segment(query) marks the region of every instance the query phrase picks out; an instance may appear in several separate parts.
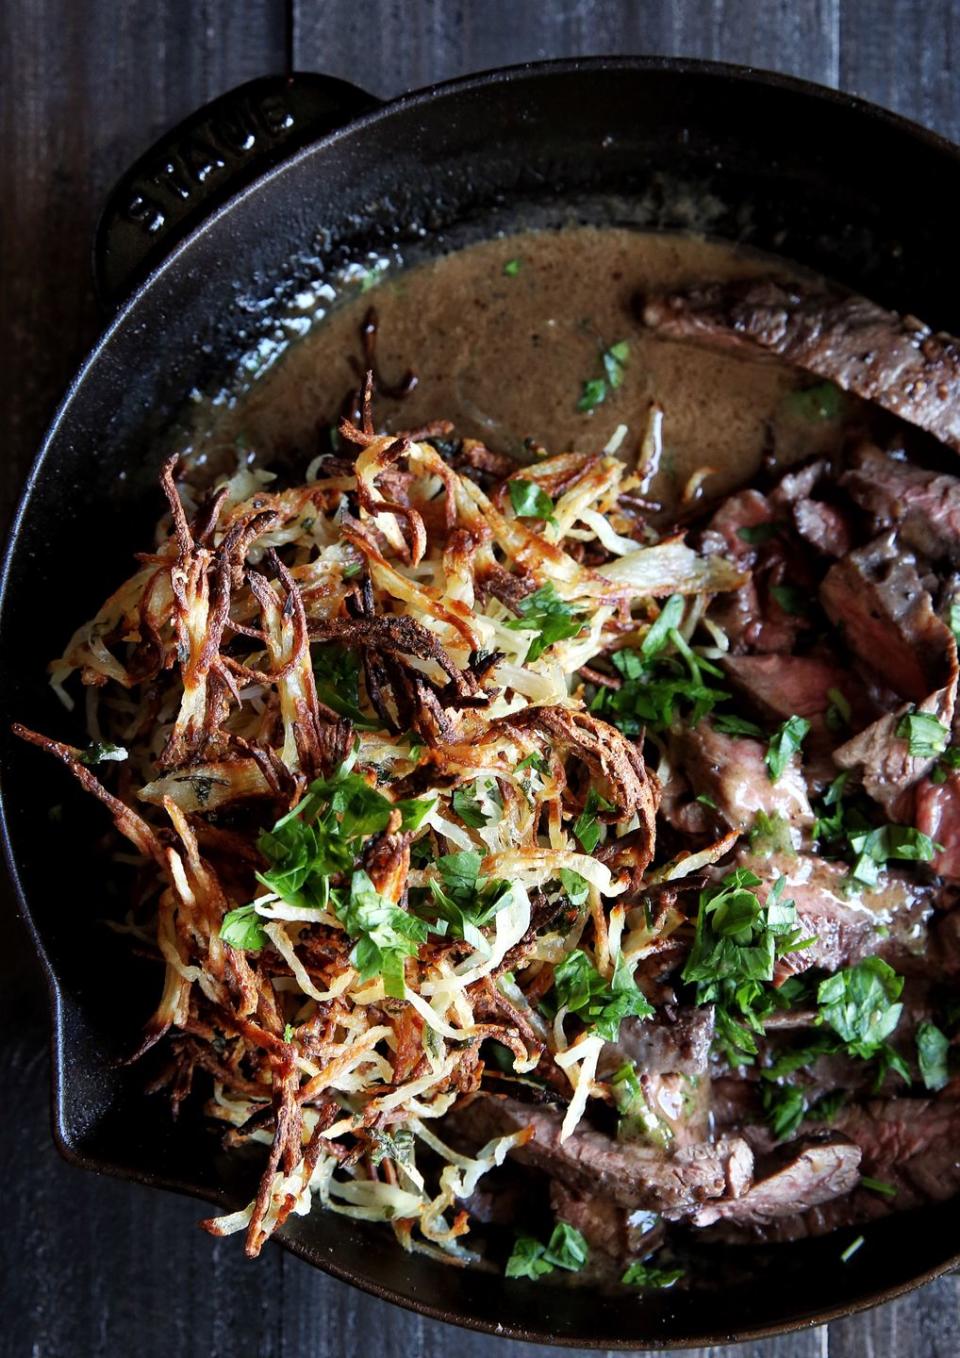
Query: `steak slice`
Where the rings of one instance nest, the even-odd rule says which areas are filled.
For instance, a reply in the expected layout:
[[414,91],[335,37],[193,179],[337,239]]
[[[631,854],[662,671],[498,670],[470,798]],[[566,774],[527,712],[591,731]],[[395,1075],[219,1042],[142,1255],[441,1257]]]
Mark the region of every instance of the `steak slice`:
[[809,826],[814,820],[802,772],[794,755],[776,783],[771,781],[764,761],[765,747],[758,741],[747,737],[729,736],[716,730],[709,720],[704,717],[695,728],[681,727],[672,733],[672,746],[692,787],[697,794],[710,796],[731,829],[745,830],[751,827],[759,810],[770,816],[778,814],[793,825]]
[[603,1046],[598,1064],[598,1075],[602,1079],[612,1076],[626,1062],[632,1062],[641,1072],[653,1075],[679,1074],[691,1076],[704,1074],[708,1071],[710,1050],[714,1033],[714,1007],[710,1005],[699,1006],[663,1007],[649,1020],[627,1018],[621,1021],[618,1041]]
[[830,662],[813,657],[785,655],[724,656],[723,668],[736,685],[751,698],[753,702],[769,714],[785,718],[794,715],[810,718],[826,712],[831,704],[830,689],[838,690],[853,705],[858,700],[862,687],[848,671]]
[[805,1138],[789,1143],[778,1156],[780,1162],[739,1197],[709,1203],[698,1209],[692,1217],[692,1224],[703,1227],[722,1220],[741,1225],[763,1226],[774,1220],[792,1217],[847,1194],[859,1184],[862,1150],[847,1136],[832,1134],[821,1138]]
[[857,1143],[863,1151],[862,1170],[871,1177],[892,1184],[898,1190],[890,1205],[900,1210],[931,1201],[947,1200],[960,1190],[960,1099],[941,1095],[936,1098],[900,1098],[876,1099],[842,1110],[832,1126]]
[[737,281],[648,298],[642,312],[645,324],[670,337],[749,351],[767,351],[887,410],[960,451],[960,342],[947,334],[936,334],[915,318],[887,311],[866,299],[808,284],[769,279]]
[[943,784],[937,785],[927,778],[916,789],[914,825],[939,845],[931,864],[933,871],[939,875],[955,881],[960,879],[960,776],[952,772]]
[[893,532],[887,533],[835,563],[822,581],[820,598],[831,621],[843,628],[844,640],[851,651],[899,695],[919,703],[944,684],[956,662],[956,651],[951,632],[933,610],[931,596],[921,581],[914,559],[900,547]]
[[933,560],[946,557],[955,562],[960,561],[960,478],[918,467],[883,452],[871,444],[864,444],[854,454],[851,467],[840,479],[840,483],[860,507],[873,516],[877,531],[896,526],[902,541]]
[[751,1182],[754,1156],[746,1141],[737,1136],[681,1147],[671,1156],[637,1143],[619,1143],[602,1133],[585,1127],[560,1143],[562,1116],[557,1110],[482,1093],[446,1117],[444,1125],[475,1144],[531,1126],[532,1139],[509,1153],[520,1162],[538,1168],[578,1197],[602,1196],[625,1208],[650,1210],[679,1220],[710,1199],[739,1196]]

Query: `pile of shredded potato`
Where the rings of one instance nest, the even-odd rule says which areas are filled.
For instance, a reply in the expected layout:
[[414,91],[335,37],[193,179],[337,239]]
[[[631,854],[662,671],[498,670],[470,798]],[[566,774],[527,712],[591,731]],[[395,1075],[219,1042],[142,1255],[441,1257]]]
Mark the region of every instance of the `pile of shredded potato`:
[[686,597],[677,635],[688,642],[713,594],[739,585],[736,569],[720,556],[700,557],[677,536],[656,542],[637,507],[643,471],[609,454],[552,456],[523,469],[474,442],[449,444],[445,424],[399,436],[374,434],[368,404],[362,427],[343,423],[338,452],[310,464],[304,484],[277,491],[272,474],[246,467],[202,496],[175,482],[175,461],[162,472],[170,514],[136,572],[75,635],[52,673],[59,693],[75,670],[86,687],[92,746],[86,751],[19,730],[56,755],[107,807],[151,881],[149,926],[139,914],[127,926],[155,944],[165,968],[163,993],[140,1050],[164,1039],[171,1058],[165,1079],[176,1107],[202,1072],[229,1147],[260,1142],[268,1149],[259,1194],[245,1209],[205,1224],[217,1236],[243,1230],[252,1256],[291,1212],[306,1214],[314,1200],[345,1216],[389,1221],[403,1246],[465,1261],[463,1201],[526,1131],[494,1140],[475,1158],[457,1153],[435,1133],[436,1120],[484,1081],[491,1040],[508,1053],[515,1079],[534,1073],[566,1099],[563,1137],[575,1129],[590,1098],[610,1098],[595,1072],[603,1039],[562,1007],[550,1018],[540,1005],[562,960],[580,948],[604,982],[629,993],[637,961],[660,948],[684,916],[642,908],[641,888],[715,860],[728,845],[652,872],[659,782],[635,743],[585,708],[581,672],[601,653],[642,643],[668,594]]

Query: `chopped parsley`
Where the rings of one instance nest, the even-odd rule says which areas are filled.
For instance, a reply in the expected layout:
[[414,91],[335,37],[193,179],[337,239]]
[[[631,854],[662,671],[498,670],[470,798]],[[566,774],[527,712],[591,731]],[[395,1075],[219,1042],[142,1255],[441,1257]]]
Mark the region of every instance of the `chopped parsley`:
[[522,260],[519,258],[513,258],[505,262],[503,269],[503,274],[508,277],[513,278],[518,275],[522,267]]
[[631,1262],[622,1276],[621,1282],[626,1285],[644,1288],[666,1289],[671,1287],[684,1276],[685,1270],[681,1268],[669,1269],[657,1267],[645,1261],[637,1260]]
[[783,585],[777,585],[770,588],[770,594],[782,610],[789,615],[801,616],[807,613],[809,600],[807,592],[795,586]]
[[622,384],[625,366],[629,359],[629,344],[624,340],[613,345],[601,355],[604,376],[585,380],[582,384],[581,394],[576,407],[580,413],[589,413],[606,400],[609,390],[615,390]]
[[[646,727],[662,731],[677,720],[680,703],[687,707],[686,718],[693,727],[718,704],[731,696],[728,691],[711,686],[704,676],[721,676],[718,668],[694,652],[673,624],[678,612],[670,599],[648,632],[640,650],[625,648],[614,653],[610,658],[623,680],[619,689],[599,688],[591,702],[590,709],[615,725],[626,735],[636,737]],[[665,654],[664,648],[668,642],[677,654]]]
[[589,894],[589,883],[582,875],[571,869],[561,868],[558,875],[563,888],[572,905],[579,908],[587,901]]
[[850,726],[852,711],[851,704],[841,690],[837,688],[831,688],[826,691],[830,702],[825,715],[826,724],[832,732],[837,733]]
[[716,714],[713,718],[713,725],[716,730],[724,734],[737,735],[757,739],[765,739],[765,733],[761,727],[755,723],[732,714]]
[[596,814],[598,811],[609,812],[615,810],[614,805],[592,788],[588,792],[584,809],[573,823],[572,830],[575,837],[586,854],[593,854],[601,837],[600,823]]
[[793,391],[784,398],[785,405],[794,414],[805,420],[816,421],[837,419],[843,412],[845,403],[843,394],[835,384],[827,380],[803,389]]
[[[361,841],[386,828],[395,811],[400,811],[402,829],[416,831],[433,804],[432,798],[392,802],[352,769],[348,760],[329,778],[314,781],[296,807],[258,837],[257,847],[269,866],[256,877],[278,899],[301,910],[332,907],[346,929],[357,941],[350,958],[364,979],[382,972],[387,993],[398,997],[403,995],[403,957],[417,953],[417,944],[426,938],[425,923],[381,898],[364,870],[355,868]],[[261,948],[268,942],[253,902],[228,913],[221,924],[221,936],[232,946],[253,951]],[[332,878],[348,878],[348,885],[333,887]]]
[[950,1045],[949,1040],[942,1030],[931,1022],[925,1021],[918,1026],[915,1039],[918,1064],[922,1080],[928,1090],[937,1091],[945,1087],[950,1078],[948,1059]]
[[293,1025],[289,1023],[286,1023],[284,1029],[283,1039],[285,1043],[290,1043],[293,1039],[295,1030]]
[[865,1242],[865,1237],[861,1234],[854,1239],[841,1254],[840,1258],[843,1263],[848,1263]]
[[761,545],[769,541],[779,533],[779,525],[773,522],[762,522],[757,524],[743,526],[737,529],[737,536],[743,541],[750,545]]
[[947,782],[951,772],[960,769],[960,746],[950,746],[945,751],[930,773],[931,782],[938,785]]
[[948,617],[947,622],[950,629],[956,639],[960,642],[960,600],[952,600],[949,606]]
[[556,1009],[563,1007],[578,1017],[598,1035],[611,1042],[618,1040],[621,1019],[629,1016],[647,1018],[654,1014],[654,1008],[634,983],[629,968],[620,958],[609,983],[595,968],[587,955],[579,948],[567,955],[554,971]]
[[523,758],[517,765],[514,772],[516,774],[527,769],[542,773],[547,769],[547,761],[544,756],[534,751]]
[[871,887],[877,886],[881,868],[890,860],[927,862],[932,860],[937,849],[930,837],[913,827],[886,824],[871,830],[860,829],[847,833],[847,840],[850,847],[857,856],[851,870],[851,876],[855,882]]
[[[451,798],[452,809],[466,826],[476,829],[481,828],[490,823],[490,817],[483,808],[476,785],[457,788]],[[496,793],[496,783],[491,778],[486,785],[487,793]]]
[[778,1084],[766,1082],[762,1090],[762,1098],[764,1113],[773,1134],[777,1140],[786,1140],[796,1131],[807,1111],[807,1102],[804,1092],[800,1087],[790,1083]]
[[889,1037],[897,1027],[904,1007],[899,1000],[904,980],[880,957],[868,957],[855,965],[843,969],[819,983],[817,995],[820,1020],[831,1028],[841,1038],[849,1054],[865,1059],[871,1059],[880,1055]]
[[341,716],[348,717],[356,728],[363,730],[378,730],[378,723],[364,714],[359,705],[359,660],[354,653],[335,643],[312,647],[312,662],[318,699]]
[[412,1131],[401,1126],[391,1133],[378,1129],[372,1129],[371,1134],[375,1144],[370,1156],[371,1165],[378,1166],[386,1157],[400,1164],[409,1164],[413,1161],[414,1147],[414,1136]]
[[888,1182],[879,1180],[866,1176],[861,1176],[860,1182],[860,1186],[890,1198],[897,1196],[898,1189],[893,1185]]
[[583,1235],[568,1223],[558,1222],[546,1246],[530,1235],[519,1235],[505,1267],[505,1276],[509,1278],[526,1278],[535,1279],[550,1273],[556,1268],[577,1273],[589,1259],[589,1248]]
[[949,739],[949,733],[946,727],[935,717],[929,714],[916,711],[903,716],[897,724],[895,733],[898,738],[907,740],[910,756],[920,758],[936,758],[946,751]]
[[641,655],[648,660],[660,653],[669,644],[671,631],[679,626],[683,616],[685,602],[682,595],[674,594],[667,600],[656,619],[647,631],[640,648]]
[[531,642],[524,661],[528,663],[538,659],[548,647],[558,641],[579,635],[583,629],[582,612],[565,602],[557,593],[552,583],[548,583],[517,603],[518,618],[507,621],[505,625],[513,630],[530,630],[538,633]]
[[771,782],[777,782],[786,769],[793,755],[799,752],[803,741],[810,730],[810,721],[794,714],[781,724],[770,738],[764,760]]
[[77,759],[82,765],[93,766],[106,762],[120,762],[128,759],[128,752],[124,747],[108,742],[97,741],[91,743],[86,749],[78,754]]
[[519,478],[509,480],[507,484],[512,507],[516,516],[540,519],[551,524],[557,523],[554,514],[554,502],[536,482]]
[[219,933],[222,940],[234,948],[250,951],[257,951],[263,948],[268,941],[260,916],[256,913],[254,905],[251,903],[227,912],[222,919]]
[[771,987],[776,959],[812,941],[803,938],[794,901],[783,899],[784,878],[779,878],[762,904],[752,888],[763,885],[761,879],[747,869],[739,868],[726,875],[718,885],[705,888],[700,894],[695,939],[682,974],[683,980],[696,986],[696,1004],[716,1004],[716,1044],[734,1066],[750,1061],[757,1053],[756,1033],[762,1032],[764,1016],[787,1003],[782,989],[778,991]]
[[404,998],[404,963],[406,956],[415,957],[421,944],[426,941],[428,930],[427,922],[384,899],[378,892],[365,869],[355,869],[351,879],[349,892],[335,890],[331,892],[335,912],[348,933],[357,940],[350,956],[362,982],[376,975],[383,975],[385,993],[394,998]]
[[431,879],[429,886],[430,896],[418,904],[418,909],[432,916],[431,928],[433,932],[462,938],[476,948],[482,948],[485,942],[481,929],[490,923],[498,912],[512,902],[514,889],[510,884],[496,879],[484,879],[479,876],[482,859],[480,854],[473,851],[461,851],[437,859],[438,879]]
[[756,815],[753,825],[749,833],[750,848],[762,857],[770,857],[773,853],[795,855],[796,851],[791,835],[789,822],[778,812],[768,814],[760,809]]

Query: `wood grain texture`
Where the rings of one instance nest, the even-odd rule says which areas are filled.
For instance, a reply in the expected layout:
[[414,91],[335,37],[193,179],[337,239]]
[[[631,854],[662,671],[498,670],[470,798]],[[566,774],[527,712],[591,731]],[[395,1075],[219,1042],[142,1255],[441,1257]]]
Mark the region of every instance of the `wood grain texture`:
[[[683,54],[771,67],[864,94],[955,137],[960,136],[960,92],[950,60],[960,44],[960,0],[585,0],[159,0],[121,5],[60,0],[6,0],[0,7],[0,318],[1,511],[9,508],[59,394],[98,326],[89,273],[89,246],[97,212],[113,179],[162,129],[226,88],[285,64],[341,75],[383,96],[473,70],[547,57],[612,52]],[[386,1358],[442,1358],[453,1346],[462,1358],[560,1353],[471,1335],[403,1313],[320,1275],[273,1248],[255,1266],[244,1260],[235,1241],[214,1242],[196,1229],[200,1205],[79,1172],[59,1160],[48,1135],[44,994],[28,946],[8,907],[0,920],[0,1085],[6,1096],[0,1131],[0,1169],[9,1185],[6,1229],[0,1237],[0,1354],[20,1358],[334,1358],[371,1349]],[[706,1352],[754,1358],[950,1358],[960,1353],[960,1282],[946,1279],[874,1313],[767,1343]]]

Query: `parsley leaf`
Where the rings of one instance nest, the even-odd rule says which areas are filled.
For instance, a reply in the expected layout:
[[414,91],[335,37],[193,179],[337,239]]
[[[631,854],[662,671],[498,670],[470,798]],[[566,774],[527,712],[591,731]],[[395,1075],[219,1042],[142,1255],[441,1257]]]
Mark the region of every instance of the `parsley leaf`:
[[414,1136],[412,1130],[401,1127],[392,1133],[379,1129],[370,1129],[375,1145],[370,1155],[371,1164],[377,1167],[386,1157],[400,1164],[411,1164],[414,1153]]
[[717,714],[712,718],[714,728],[724,734],[739,735],[757,739],[765,739],[765,733],[761,727],[755,723],[735,715],[723,714]]
[[777,585],[770,588],[770,594],[782,610],[789,615],[800,616],[808,613],[808,596],[807,592],[795,586],[783,585]]
[[[452,795],[451,804],[454,811],[465,824],[471,828],[481,828],[489,824],[490,818],[483,809],[476,786],[470,786],[457,788]],[[495,791],[496,782],[490,780]]]
[[935,846],[929,837],[913,827],[888,824],[872,829],[859,829],[847,835],[848,842],[857,857],[851,870],[851,876],[857,882],[871,887],[878,885],[880,869],[891,859],[903,861],[931,861],[935,853]]
[[442,857],[436,862],[440,880],[430,879],[430,897],[418,907],[429,911],[444,927],[433,926],[434,932],[449,932],[455,937],[460,937],[476,948],[483,948],[486,942],[480,931],[513,899],[514,889],[510,884],[498,880],[480,878],[479,872],[482,860],[480,854],[472,851],[462,851]]
[[743,541],[750,545],[761,545],[769,541],[779,533],[779,525],[772,522],[762,522],[757,524],[743,526],[737,529],[737,536]]
[[783,899],[784,878],[780,877],[762,904],[752,888],[762,885],[761,879],[747,869],[739,868],[726,875],[718,885],[705,888],[700,894],[695,939],[682,974],[683,980],[696,985],[696,1004],[716,1004],[717,1044],[733,1065],[740,1065],[752,1059],[758,1049],[753,1034],[763,1030],[763,1017],[775,1008],[786,1006],[786,996],[771,987],[776,959],[804,944],[794,901]]
[[948,1064],[949,1040],[939,1027],[926,1020],[919,1025],[915,1037],[919,1070],[925,1086],[928,1090],[937,1091],[945,1087],[950,1078]]
[[846,1045],[850,1054],[867,1059],[876,1056],[899,1022],[903,1007],[898,1001],[903,988],[903,979],[880,957],[869,957],[853,966],[845,968],[822,981],[816,991],[820,1020],[832,1028]]
[[630,1263],[621,1278],[621,1283],[632,1286],[661,1289],[670,1288],[685,1275],[685,1270],[681,1268],[665,1269],[654,1266],[644,1261],[637,1260]]
[[793,755],[799,751],[803,740],[810,731],[810,723],[807,719],[794,715],[781,724],[770,739],[764,759],[770,780],[775,783],[783,774]]
[[825,718],[828,728],[835,733],[849,727],[852,714],[851,704],[841,690],[834,688],[829,688],[826,695],[830,700],[830,704],[827,709]]
[[685,604],[683,596],[675,593],[667,600],[656,619],[648,630],[641,644],[640,650],[643,658],[650,659],[662,651],[669,641],[671,631],[677,627],[682,620]]
[[602,354],[602,361],[607,381],[611,389],[617,389],[622,383],[624,375],[624,368],[629,359],[629,344],[625,341],[620,341]]
[[588,793],[584,809],[573,823],[572,832],[585,853],[591,854],[595,851],[601,835],[600,824],[595,813],[599,811],[609,812],[615,809],[614,805],[591,788]]
[[557,593],[552,583],[548,583],[520,601],[516,606],[519,617],[505,622],[507,627],[516,630],[531,630],[540,633],[531,642],[524,661],[529,662],[536,660],[549,646],[560,640],[579,635],[584,627],[581,612],[565,602]]
[[251,903],[227,912],[222,919],[219,932],[221,939],[232,947],[248,951],[259,951],[269,942],[260,917]]
[[807,1104],[803,1089],[790,1083],[780,1084],[765,1082],[762,1091],[762,1098],[764,1113],[775,1139],[784,1140],[792,1136],[803,1119],[807,1109]]
[[927,713],[913,712],[902,717],[896,726],[895,733],[897,737],[908,741],[909,753],[912,757],[925,758],[934,758],[943,754],[947,747],[949,736],[947,728],[935,717]]
[[935,784],[942,784],[946,782],[951,772],[960,769],[960,746],[949,746],[930,773],[931,782]]
[[576,1273],[584,1266],[589,1256],[589,1247],[583,1235],[568,1223],[558,1222],[546,1247],[532,1236],[519,1235],[505,1269],[505,1277],[524,1277],[535,1279],[551,1272],[555,1267]]
[[754,822],[749,834],[750,848],[762,857],[769,857],[774,853],[795,855],[796,851],[791,835],[789,823],[779,812],[768,814],[760,809],[756,814]]
[[621,1019],[630,1016],[645,1018],[655,1013],[653,1007],[634,983],[627,967],[619,962],[609,985],[582,950],[576,949],[567,955],[554,971],[556,1008],[565,1007],[607,1041],[617,1041]]
[[835,384],[827,380],[803,389],[793,391],[784,398],[784,403],[789,410],[804,419],[812,421],[827,420],[834,420],[842,414],[845,404],[843,394]]
[[356,728],[363,730],[378,730],[378,723],[364,714],[359,705],[359,661],[354,653],[335,643],[329,643],[312,647],[312,663],[318,698],[326,705],[342,716],[348,717]]
[[518,275],[522,266],[522,260],[519,258],[514,258],[507,261],[503,267],[503,274],[508,277],[512,278]]
[[[731,696],[727,691],[711,687],[703,678],[703,673],[720,674],[716,667],[692,651],[674,625],[679,611],[671,598],[648,632],[640,650],[625,648],[612,654],[611,661],[624,680],[619,689],[599,688],[589,709],[600,714],[627,735],[636,736],[647,726],[662,730],[675,722],[679,703],[689,704],[688,722],[694,726],[718,703]],[[666,655],[663,648],[668,641],[678,654]]]
[[554,502],[536,482],[518,478],[509,480],[507,484],[512,507],[517,517],[529,517],[543,520],[548,523],[556,523],[554,515]]
[[582,875],[571,869],[561,868],[558,875],[562,886],[572,905],[578,907],[585,903],[589,895],[589,883]]
[[545,1258],[546,1251],[544,1246],[532,1236],[521,1235],[516,1238],[513,1250],[505,1266],[505,1277],[510,1278],[525,1278],[534,1279],[552,1272],[555,1265]]
[[406,956],[416,956],[421,943],[426,941],[428,930],[427,922],[384,899],[378,892],[365,869],[356,869],[351,878],[349,895],[338,891],[332,893],[335,912],[348,933],[357,940],[351,955],[351,963],[357,968],[360,980],[365,981],[379,974],[383,975],[386,994],[394,998],[403,998],[405,992],[403,963]]
[[547,767],[547,761],[544,756],[534,751],[527,755],[519,762],[514,770],[515,774],[527,769],[531,769],[537,772],[544,772]]
[[586,379],[582,384],[581,395],[577,402],[576,410],[581,413],[588,413],[605,400],[607,393],[607,385],[604,378]]
[[128,752],[124,747],[108,742],[97,741],[92,743],[77,756],[79,763],[88,766],[94,766],[104,762],[120,762],[128,759]]

